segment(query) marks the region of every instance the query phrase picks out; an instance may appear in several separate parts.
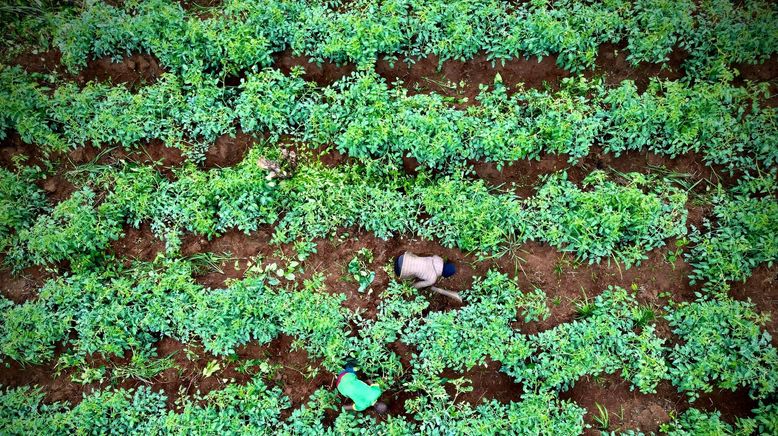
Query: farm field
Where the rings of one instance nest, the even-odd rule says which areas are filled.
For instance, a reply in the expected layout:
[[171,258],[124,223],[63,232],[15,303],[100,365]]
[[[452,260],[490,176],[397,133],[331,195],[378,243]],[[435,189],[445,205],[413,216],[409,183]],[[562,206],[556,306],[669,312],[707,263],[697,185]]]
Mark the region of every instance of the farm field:
[[[9,0],[0,15],[0,434],[274,434],[767,435],[778,432],[778,5],[765,0],[531,0],[117,0],[105,1]],[[394,259],[406,252],[440,256],[456,266],[456,273],[435,284],[461,295],[462,303],[398,278]],[[351,411],[336,387],[347,364],[380,387],[387,410]]]

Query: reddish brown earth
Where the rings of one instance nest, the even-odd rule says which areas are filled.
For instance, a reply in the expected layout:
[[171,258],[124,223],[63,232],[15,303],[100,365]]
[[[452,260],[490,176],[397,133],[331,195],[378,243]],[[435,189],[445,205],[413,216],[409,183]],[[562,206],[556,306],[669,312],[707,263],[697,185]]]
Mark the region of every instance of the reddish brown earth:
[[607,85],[616,85],[625,80],[634,80],[640,93],[645,90],[651,78],[677,80],[683,77],[682,64],[689,55],[682,49],[677,47],[670,53],[668,62],[661,64],[642,62],[634,67],[627,59],[629,52],[626,48],[626,44],[604,44],[599,47],[595,71],[587,73],[588,76],[603,76]]
[[455,402],[467,402],[474,405],[484,401],[495,399],[504,404],[511,402],[520,402],[524,389],[506,374],[500,371],[501,363],[487,359],[486,366],[477,366],[469,370],[460,373],[447,369],[440,376],[446,379],[451,380],[463,377],[472,381],[465,386],[471,386],[473,391],[457,394],[455,387],[450,383],[446,383],[446,390]]
[[[236,348],[235,359],[211,356],[195,343],[184,344],[169,338],[162,339],[155,345],[158,358],[172,356],[175,366],[162,372],[147,382],[135,379],[121,380],[110,380],[110,370],[105,380],[84,385],[72,381],[71,376],[79,372],[70,368],[57,375],[55,366],[56,358],[49,364],[23,366],[12,360],[0,373],[0,386],[9,387],[36,385],[43,387],[46,402],[68,401],[72,404],[78,404],[85,394],[110,387],[133,388],[144,385],[150,385],[153,391],[164,391],[168,398],[168,408],[178,409],[177,399],[197,393],[204,395],[214,390],[224,389],[228,384],[236,383],[242,385],[249,382],[258,370],[254,369],[249,373],[239,372],[237,368],[241,362],[251,359],[269,360],[273,368],[268,375],[271,385],[279,386],[291,401],[293,409],[303,405],[315,390],[321,387],[330,388],[334,386],[335,375],[328,372],[320,366],[320,362],[310,359],[305,351],[293,347],[293,338],[281,335],[268,344],[260,345],[255,342]],[[131,356],[129,352],[124,357],[108,359],[93,357],[90,362],[93,367],[103,366],[108,369],[129,364]],[[221,369],[206,378],[203,371],[212,360],[217,360]],[[56,352],[57,356],[63,351],[60,346]]]
[[618,374],[606,374],[596,377],[586,376],[578,381],[573,388],[561,394],[560,398],[572,400],[587,410],[585,421],[593,427],[584,433],[592,435],[599,435],[600,425],[595,419],[602,416],[598,404],[606,409],[609,419],[608,431],[624,431],[633,429],[645,432],[658,432],[659,425],[669,420],[672,415],[676,416],[691,407],[707,411],[719,410],[724,420],[733,423],[736,417],[748,416],[757,403],[749,398],[746,392],[740,390],[735,392],[716,389],[712,394],[702,395],[699,399],[690,404],[683,394],[678,393],[674,387],[667,381],[660,383],[655,394],[644,394],[636,390],[631,392],[629,383]]
[[18,133],[14,131],[8,132],[8,136],[0,142],[0,167],[8,169],[15,169],[15,159],[20,159],[21,164],[27,166],[37,166],[41,168],[45,168],[45,157],[41,151],[36,145],[23,142]]
[[114,146],[98,147],[88,144],[70,151],[67,156],[71,169],[83,164],[92,163],[103,165],[119,165],[125,162],[131,162],[136,164],[152,166],[168,178],[172,178],[174,169],[183,165],[186,160],[180,149],[166,146],[163,141],[156,139],[137,144],[133,149],[128,150],[118,145]]
[[21,304],[29,300],[37,299],[38,291],[43,285],[53,274],[39,267],[29,267],[15,274],[9,269],[5,268],[0,268],[0,292],[2,296],[18,304]]
[[354,64],[349,64],[341,66],[330,63],[324,63],[320,65],[309,62],[307,56],[296,56],[289,50],[285,51],[275,55],[275,61],[274,66],[285,74],[289,74],[293,67],[303,67],[305,71],[303,78],[307,81],[312,81],[316,83],[320,86],[327,86],[347,75],[351,74],[356,69]]
[[247,152],[256,142],[254,136],[238,131],[234,136],[228,135],[219,136],[206,152],[204,166],[206,168],[234,166],[243,160],[243,158]]
[[25,53],[16,57],[11,63],[20,66],[29,73],[53,73],[61,75],[66,80],[75,82],[82,86],[91,81],[113,84],[122,84],[131,89],[144,85],[154,83],[165,71],[154,56],[146,54],[135,54],[125,57],[116,63],[110,57],[88,60],[86,67],[74,75],[69,73],[61,63],[61,53],[57,50],[50,50],[39,54]]
[[151,55],[143,54],[135,54],[124,58],[119,62],[113,62],[110,57],[106,57],[89,61],[86,68],[79,72],[76,77],[76,81],[83,84],[93,81],[115,84],[123,84],[127,87],[133,89],[139,86],[153,83],[164,73],[164,69],[159,65],[159,61]]

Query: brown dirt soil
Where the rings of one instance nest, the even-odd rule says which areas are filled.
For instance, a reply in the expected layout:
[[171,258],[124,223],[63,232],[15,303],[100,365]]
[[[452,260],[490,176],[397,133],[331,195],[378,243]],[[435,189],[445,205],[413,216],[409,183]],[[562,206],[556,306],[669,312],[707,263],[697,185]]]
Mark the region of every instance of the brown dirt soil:
[[90,392],[95,388],[71,382],[68,375],[55,376],[56,357],[63,351],[59,346],[54,358],[51,362],[44,365],[30,365],[24,366],[11,359],[4,360],[0,365],[4,365],[0,371],[0,384],[3,388],[23,386],[39,386],[45,395],[44,401],[48,403],[68,401],[74,404],[80,402],[84,393]]
[[[700,153],[690,153],[678,156],[674,159],[647,151],[629,151],[617,157],[611,153],[604,152],[601,147],[595,146],[590,149],[589,154],[575,164],[569,164],[567,155],[545,154],[537,160],[520,160],[499,169],[495,163],[471,161],[476,176],[484,180],[491,185],[511,190],[522,198],[530,197],[540,185],[542,176],[563,170],[567,171],[568,179],[577,184],[593,171],[598,169],[623,173],[633,172],[652,173],[661,176],[668,173],[683,175],[691,182],[702,180],[709,181],[715,184],[720,183],[727,188],[737,182],[737,176],[730,176],[721,168],[706,165]],[[705,183],[699,183],[694,189],[704,191]]]
[[166,146],[161,140],[155,139],[137,145],[133,150],[126,150],[120,146],[106,147],[96,147],[90,144],[72,150],[66,154],[72,167],[92,162],[103,165],[113,165],[128,161],[143,165],[151,165],[168,178],[172,178],[174,169],[182,165],[186,160],[180,149]]
[[134,89],[139,86],[154,83],[166,71],[160,65],[158,60],[152,55],[146,54],[135,54],[124,57],[120,62],[115,62],[109,57],[89,60],[84,68],[75,75],[69,74],[61,63],[61,53],[57,50],[50,50],[39,54],[25,53],[16,57],[11,63],[21,66],[25,71],[32,73],[55,73],[61,75],[66,80],[75,82],[82,86],[91,81],[102,82],[113,84],[124,84],[127,88]]
[[[155,345],[158,357],[172,356],[175,366],[164,371],[146,383],[136,379],[109,381],[110,375],[103,381],[84,385],[71,381],[71,376],[78,372],[72,368],[55,377],[55,363],[62,350],[59,346],[51,363],[44,365],[31,365],[23,366],[14,361],[9,361],[7,366],[0,373],[0,385],[7,387],[30,385],[40,386],[45,394],[45,402],[67,401],[74,405],[79,403],[85,394],[111,387],[130,389],[149,384],[154,392],[164,391],[168,398],[167,404],[170,409],[178,409],[180,398],[198,393],[204,395],[214,390],[222,389],[231,383],[246,384],[253,378],[253,373],[248,374],[237,371],[237,365],[226,358],[211,356],[195,343],[184,344],[170,338],[164,338]],[[281,335],[264,346],[253,342],[235,349],[239,362],[251,359],[269,360],[274,367],[269,384],[281,387],[285,395],[292,401],[292,410],[304,404],[315,390],[321,387],[333,388],[335,376],[322,368],[319,362],[308,358],[307,353],[300,349],[293,349],[293,338]],[[108,369],[129,364],[131,356],[129,352],[121,358],[104,359],[96,357],[89,359],[92,367],[104,366]],[[213,360],[219,362],[220,370],[210,377],[204,377],[203,370]],[[283,412],[287,416],[292,412],[288,410]]]
[[17,132],[11,130],[6,138],[0,141],[0,166],[7,169],[15,169],[14,159],[22,159],[22,164],[28,166],[36,165],[42,168],[46,167],[44,164],[45,158],[42,152],[36,145],[23,142]]
[[729,295],[738,300],[745,300],[750,299],[756,306],[757,311],[771,315],[764,327],[767,332],[772,336],[772,342],[774,346],[778,346],[778,265],[773,265],[772,269],[765,265],[762,265],[753,270],[752,275],[744,282],[733,283],[730,290]]
[[[155,386],[164,386],[165,391],[170,395],[169,406],[173,405],[173,399],[181,394],[190,395],[198,391],[202,394],[215,390],[220,389],[231,383],[246,384],[252,379],[254,375],[238,372],[235,364],[224,358],[215,358],[198,348],[186,351],[187,345],[165,337],[157,345],[157,351],[160,356],[167,356],[173,354],[176,366],[161,373],[155,381]],[[251,359],[269,360],[276,368],[271,374],[270,384],[280,386],[285,394],[292,401],[292,408],[296,408],[308,401],[309,396],[320,387],[332,387],[334,382],[334,375],[323,369],[319,362],[308,358],[307,353],[301,349],[293,349],[294,338],[285,335],[281,335],[269,343],[262,345],[252,342],[238,348],[236,354],[239,362]],[[203,376],[203,370],[208,363],[214,359],[220,362],[222,369],[212,376],[207,378]],[[287,417],[289,411],[285,411]]]
[[669,61],[665,64],[659,64],[642,62],[634,67],[627,59],[629,52],[626,48],[626,43],[619,44],[604,44],[599,47],[595,71],[586,73],[587,76],[603,76],[607,85],[617,85],[624,80],[634,80],[638,89],[642,93],[646,88],[651,78],[677,80],[683,77],[682,63],[689,56],[683,49],[676,47],[669,55]]
[[[2,296],[18,304],[22,304],[27,301],[37,299],[38,291],[48,279],[52,277],[53,273],[48,272],[39,267],[29,267],[15,274],[9,269],[5,268],[0,269],[0,292]],[[1,266],[3,261],[0,261]]]
[[769,82],[769,90],[772,96],[763,102],[764,106],[771,107],[778,107],[778,56],[773,56],[761,64],[752,65],[750,64],[741,64],[733,66],[740,72],[740,76],[735,79],[734,84],[741,85],[747,81],[760,82]]
[[513,88],[522,82],[526,88],[542,88],[547,84],[554,87],[560,78],[567,77],[569,73],[556,66],[556,58],[552,56],[545,57],[539,63],[536,58],[510,60],[501,65],[498,61],[495,66],[482,53],[467,61],[447,60],[439,67],[439,57],[432,55],[418,60],[412,65],[397,61],[392,67],[386,60],[378,60],[375,70],[391,84],[397,80],[402,80],[411,94],[430,92],[435,92],[452,97],[467,97],[472,104],[479,92],[479,84],[492,85],[498,72],[507,87]]
[[234,137],[227,135],[220,136],[216,140],[206,152],[206,159],[204,165],[205,168],[221,167],[227,167],[235,165],[242,161],[248,150],[256,143],[256,139],[251,135],[238,131]]
[[56,204],[63,200],[67,199],[77,188],[61,174],[58,173],[41,180],[37,183],[46,193],[52,204]]
[[10,63],[12,65],[19,65],[26,71],[30,73],[64,73],[65,69],[61,62],[61,53],[57,50],[49,50],[41,53],[23,53],[15,57]]
[[500,371],[501,363],[487,359],[486,366],[478,366],[464,372],[458,373],[449,369],[444,371],[440,376],[449,380],[462,377],[472,380],[467,386],[472,386],[473,391],[457,394],[453,384],[447,383],[446,390],[456,402],[467,402],[474,405],[493,399],[505,404],[511,402],[520,402],[524,389],[505,373]]
[[275,61],[273,66],[281,71],[285,74],[289,74],[293,67],[299,66],[304,67],[305,71],[303,78],[307,81],[311,81],[315,82],[320,86],[327,86],[347,75],[351,74],[355,69],[354,64],[349,64],[341,66],[331,63],[324,63],[321,65],[309,62],[307,56],[295,56],[290,50],[286,50],[273,56]]
[[150,84],[155,82],[164,73],[164,69],[159,65],[159,61],[154,56],[146,54],[134,54],[124,58],[119,62],[113,62],[110,56],[88,61],[86,68],[82,69],[76,77],[76,81],[82,85],[92,81],[109,83],[114,84],[123,84],[128,88],[133,89],[139,86]]
[[121,253],[121,255],[131,259],[147,262],[153,261],[157,255],[165,252],[165,243],[154,236],[149,223],[143,222],[137,229],[127,224],[123,226],[123,237],[111,243],[111,251],[114,253]]
[[612,431],[639,430],[647,433],[657,432],[660,424],[668,421],[672,412],[679,414],[691,407],[707,411],[718,410],[722,413],[722,419],[733,423],[736,417],[750,416],[756,403],[748,397],[747,393],[742,391],[735,392],[718,390],[711,394],[703,395],[696,401],[690,404],[684,394],[680,394],[669,382],[663,381],[657,388],[657,394],[646,394],[630,390],[630,383],[617,374],[604,374],[597,377],[586,376],[577,382],[573,388],[560,394],[560,398],[572,400],[587,410],[584,421],[593,426],[584,433],[594,435],[599,434],[599,425],[595,418],[601,416],[597,404],[607,409],[610,424],[607,430]]

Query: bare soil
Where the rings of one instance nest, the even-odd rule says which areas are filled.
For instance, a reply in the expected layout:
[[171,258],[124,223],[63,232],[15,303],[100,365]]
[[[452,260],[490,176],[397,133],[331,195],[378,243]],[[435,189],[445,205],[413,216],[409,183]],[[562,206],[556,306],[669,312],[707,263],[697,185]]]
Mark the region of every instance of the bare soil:
[[608,422],[608,431],[624,431],[632,429],[638,429],[644,432],[658,432],[660,425],[669,420],[670,416],[677,415],[692,407],[707,411],[719,410],[724,420],[733,424],[736,417],[749,416],[751,410],[757,406],[756,402],[748,397],[747,392],[740,390],[734,392],[716,389],[713,393],[704,395],[690,404],[684,394],[678,393],[670,383],[665,381],[658,386],[656,394],[646,394],[630,390],[630,383],[617,374],[605,374],[598,377],[586,376],[578,381],[570,390],[562,393],[560,398],[572,400],[587,410],[585,421],[593,427],[585,432],[590,435],[600,434],[599,430],[605,430],[596,419],[604,416],[597,405],[607,410]]
[[29,73],[55,74],[60,75],[66,80],[75,82],[82,86],[89,82],[98,82],[118,85],[121,84],[130,89],[135,89],[140,86],[154,83],[166,71],[160,65],[158,60],[153,55],[145,54],[134,54],[123,58],[116,63],[109,57],[88,60],[86,67],[74,75],[69,73],[61,63],[61,53],[57,50],[50,50],[39,54],[25,53],[18,56],[10,63],[20,66]]

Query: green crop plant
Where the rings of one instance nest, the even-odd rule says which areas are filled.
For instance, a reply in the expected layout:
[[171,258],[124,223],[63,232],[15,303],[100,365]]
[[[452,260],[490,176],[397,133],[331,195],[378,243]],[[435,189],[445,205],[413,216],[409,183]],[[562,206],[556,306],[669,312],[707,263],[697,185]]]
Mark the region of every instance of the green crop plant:
[[362,371],[366,371],[371,377],[379,377],[383,383],[390,385],[398,379],[404,371],[398,355],[387,348],[388,345],[399,340],[409,324],[415,319],[421,316],[422,312],[429,306],[429,301],[414,288],[410,287],[407,283],[392,281],[387,288],[381,295],[381,300],[377,308],[377,316],[375,320],[360,320],[358,335],[348,337],[349,356],[359,363]]
[[754,434],[774,434],[778,427],[778,408],[773,404],[760,404],[758,408],[752,410],[753,417],[744,418],[738,417],[733,424],[724,420],[719,411],[706,412],[695,408],[691,408],[669,422],[660,425],[660,431],[672,436],[687,436],[705,434],[722,434],[743,436]]
[[86,186],[55,206],[50,215],[43,215],[38,218],[33,226],[20,232],[19,237],[25,243],[32,262],[39,265],[50,264],[62,261],[69,261],[73,269],[85,267],[93,260],[101,255],[108,243],[122,236],[121,216],[105,204],[98,204],[97,194]]
[[655,181],[635,172],[626,176],[626,185],[622,186],[606,178],[603,172],[595,171],[584,179],[583,185],[591,190],[582,190],[567,180],[566,172],[553,174],[547,177],[535,196],[528,200],[529,212],[524,212],[529,218],[534,238],[545,240],[564,251],[575,251],[580,259],[593,263],[599,261],[604,257],[611,257],[618,262],[623,262],[628,268],[646,258],[645,252],[663,245],[668,238],[683,236],[685,232],[687,193],[666,183]]
[[28,76],[20,67],[8,67],[0,64],[0,139],[6,139],[10,130],[14,129],[25,143],[47,145],[42,151],[45,155],[52,151],[62,151],[67,149],[67,144],[48,122],[47,110],[50,102],[45,96],[49,88],[38,84],[34,79],[35,76]]
[[245,132],[268,132],[275,141],[283,134],[291,134],[315,147],[335,146],[340,152],[366,162],[377,158],[399,167],[403,156],[414,157],[422,166],[455,172],[471,160],[487,160],[501,166],[523,159],[538,158],[544,153],[567,154],[572,164],[586,156],[593,145],[601,143],[612,153],[645,149],[670,156],[701,151],[707,163],[723,165],[731,172],[772,166],[778,159],[774,145],[777,125],[774,109],[756,104],[770,95],[764,84],[739,87],[726,83],[695,83],[653,81],[642,96],[630,80],[613,89],[599,82],[576,78],[563,79],[559,90],[507,89],[497,75],[493,88],[484,87],[477,97],[479,104],[461,110],[436,93],[409,95],[403,86],[390,87],[376,72],[356,72],[323,89],[301,79],[299,70],[286,77],[276,70],[251,71],[238,87],[221,87],[218,79],[200,71],[191,71],[181,77],[166,73],[160,80],[133,93],[124,87],[93,83],[80,88],[71,83],[60,84],[50,98],[48,90],[17,68],[4,68],[0,79],[0,108],[11,115],[0,121],[5,130],[16,129],[24,141],[41,145],[45,151],[78,147],[87,142],[97,145],[117,143],[132,149],[140,142],[156,139],[182,150],[192,161],[201,162],[205,148],[218,136],[234,134],[238,121]]
[[755,64],[760,63],[775,53],[778,34],[775,30],[778,19],[778,9],[775,4],[764,0],[751,0],[740,3],[723,0],[711,0],[700,3],[695,20],[696,28],[679,44],[691,54],[684,66],[690,76],[704,78],[710,80],[718,80],[730,78],[733,73],[727,66],[739,63]]
[[62,62],[72,73],[85,66],[89,59],[109,56],[116,60],[127,54],[141,52],[154,54],[171,71],[215,70],[227,76],[257,65],[266,66],[273,62],[272,55],[288,49],[315,62],[352,63],[367,70],[381,57],[393,62],[401,58],[409,62],[433,54],[443,61],[449,59],[467,60],[484,51],[493,62],[522,57],[557,55],[557,65],[574,73],[593,67],[600,45],[626,39],[632,65],[644,61],[665,64],[669,51],[680,45],[692,55],[685,65],[691,76],[714,80],[724,76],[731,63],[759,63],[775,52],[776,8],[765,0],[754,0],[739,4],[724,0],[700,3],[657,0],[626,1],[620,0],[595,1],[565,0],[527,2],[515,5],[492,0],[421,1],[415,0],[363,1],[336,8],[321,2],[307,0],[229,1],[209,10],[208,18],[197,17],[197,7],[185,12],[179,3],[171,0],[132,1],[118,7],[95,1],[78,8],[66,8],[37,24],[42,46],[50,43],[62,52]]
[[110,373],[113,380],[138,379],[150,384],[150,380],[165,371],[172,368],[176,368],[172,355],[160,358],[155,357],[150,353],[139,352],[135,351],[132,356],[129,363],[126,365],[115,366]]
[[[228,288],[208,291],[192,279],[193,266],[184,260],[163,259],[157,265],[139,263],[124,272],[121,266],[51,280],[44,285],[37,300],[18,305],[7,302],[2,309],[4,317],[0,346],[4,355],[23,362],[42,363],[51,358],[55,343],[65,340],[76,359],[95,354],[105,356],[122,355],[128,350],[143,349],[156,341],[155,337],[168,336],[184,342],[199,339],[206,350],[217,355],[228,355],[238,346],[252,340],[265,344],[281,333],[298,336],[312,355],[327,356],[335,363],[346,351],[345,336],[346,316],[340,305],[341,299],[316,290],[300,291],[275,291],[265,284],[266,277],[262,275],[235,282]],[[69,333],[73,335],[72,339],[66,340]],[[288,318],[289,313],[299,314]]]
[[359,285],[358,292],[363,292],[367,290],[375,278],[375,272],[368,269],[368,265],[374,261],[373,252],[368,248],[363,248],[358,250],[356,256],[351,259],[347,266],[347,271],[350,275],[349,279],[354,280]]
[[507,240],[514,238],[521,240],[526,239],[528,219],[519,199],[513,194],[492,193],[482,180],[471,182],[459,177],[446,177],[426,186],[422,184],[416,189],[420,198],[420,203],[431,217],[422,224],[419,232],[423,237],[440,239],[444,246],[457,246],[466,251],[494,252]]
[[50,360],[54,355],[55,344],[64,339],[70,323],[70,319],[58,315],[46,307],[35,302],[28,302],[18,305],[4,298],[0,298],[0,309],[3,315],[0,324],[0,351],[3,361],[7,357],[23,363],[40,363]]
[[723,296],[719,299],[701,300],[668,308],[665,316],[675,334],[682,339],[682,343],[675,345],[669,355],[669,378],[680,392],[686,392],[690,399],[696,399],[700,392],[710,392],[715,388],[734,390],[741,387],[748,388],[753,398],[765,398],[778,390],[778,350],[771,345],[771,336],[760,329],[766,318],[754,311],[753,303],[733,300]]
[[691,234],[692,250],[685,256],[693,268],[690,277],[690,283],[702,283],[705,290],[712,292],[728,292],[730,282],[737,281],[743,282],[750,277],[752,270],[761,264],[772,266],[778,257],[778,203],[774,196],[777,191],[773,174],[754,178],[743,178],[740,184],[730,192],[720,192],[714,197],[713,218],[704,220],[704,232],[695,231]]
[[19,247],[13,247],[18,240],[18,235],[22,230],[27,229],[33,225],[37,216],[48,211],[50,207],[47,201],[44,191],[34,184],[44,175],[38,167],[28,167],[20,166],[15,173],[4,168],[0,168],[0,251],[11,253]]
[[221,390],[214,391],[204,396],[185,399],[179,412],[168,412],[165,405],[166,395],[162,393],[153,392],[147,387],[141,387],[136,390],[123,389],[98,391],[86,396],[79,404],[71,407],[64,403],[42,404],[42,394],[38,391],[27,387],[7,390],[0,395],[0,430],[5,434],[22,434],[28,431],[43,432],[53,434],[104,434],[108,433],[137,434],[143,433],[166,434],[173,432],[225,432],[244,433],[252,430],[278,428],[281,424],[280,413],[291,406],[278,387],[270,388],[257,377],[244,386],[233,384]]
[[278,192],[282,207],[288,211],[276,227],[274,238],[279,241],[288,242],[302,237],[311,238],[330,236],[337,228],[356,226],[375,233],[379,238],[388,238],[395,232],[406,232],[415,230],[418,211],[417,203],[401,192],[405,184],[411,184],[395,171],[386,173],[384,169],[374,166],[361,167],[353,166],[332,169],[314,165],[299,168],[294,177],[281,183]]
[[595,309],[593,314],[584,320],[577,320],[531,336],[515,335],[512,341],[505,346],[502,370],[524,384],[541,389],[568,389],[582,376],[621,371],[621,375],[644,393],[654,392],[658,383],[667,376],[667,366],[664,359],[664,341],[655,334],[653,326],[644,326],[640,332],[636,332],[636,321],[633,317],[632,309],[638,306],[634,297],[621,288],[613,287],[594,298]]
[[767,167],[774,165],[778,157],[775,144],[776,109],[751,103],[768,95],[763,84],[735,87],[725,83],[697,83],[690,86],[681,82],[652,80],[645,93],[639,94],[634,82],[626,81],[616,88],[606,90],[601,97],[604,105],[600,110],[609,136],[604,139],[605,149],[618,155],[628,150],[646,149],[673,157],[690,152],[701,152],[706,163],[725,166],[730,172],[737,170],[752,170],[760,166]]
[[[536,306],[531,303],[537,298],[538,294],[526,294],[520,291],[515,281],[500,273],[489,271],[483,279],[477,279],[470,290],[463,292],[463,299],[468,302],[467,306],[455,311],[432,312],[422,319],[415,319],[411,321],[402,338],[403,342],[415,346],[419,351],[414,369],[435,374],[446,368],[457,370],[466,370],[478,365],[484,365],[487,357],[500,361],[505,357],[505,348],[514,335],[510,324],[517,320],[518,310],[525,301],[530,303],[532,312],[539,312]],[[525,319],[534,319],[535,313],[525,312]],[[540,298],[546,297],[541,293]]]
[[633,65],[642,62],[669,62],[669,55],[679,41],[690,37],[694,30],[694,17],[688,12],[695,9],[694,1],[690,0],[675,1],[667,0],[637,0],[634,5],[634,19],[629,28],[629,32],[627,48],[629,54],[627,58]]
[[303,72],[301,68],[295,68],[288,77],[277,70],[268,69],[260,72],[249,74],[243,79],[240,85],[240,95],[235,99],[234,111],[244,132],[258,132],[267,131],[274,135],[278,135],[292,132],[294,127],[305,123],[308,118],[308,113],[304,103],[308,100],[307,95],[313,89],[313,84],[300,78]]
[[454,403],[444,392],[439,396],[423,395],[406,401],[406,408],[420,424],[418,430],[423,434],[490,434],[510,433],[519,428],[527,434],[542,434],[546,432],[557,434],[582,434],[584,427],[583,417],[586,410],[567,400],[561,400],[551,393],[545,392],[524,394],[521,401],[504,404],[495,400],[485,401],[475,405],[465,402]]
[[[586,96],[601,89],[601,84],[580,79],[562,79],[559,91],[553,92],[530,89],[509,90],[497,76],[492,90],[483,85],[477,99],[480,105],[468,107],[468,114],[472,119],[472,136],[470,157],[496,162],[500,166],[524,159],[539,159],[543,153],[566,154],[572,164],[587,155],[597,136],[601,134],[602,122],[597,115],[597,108]],[[516,91],[510,97],[507,91]]]

